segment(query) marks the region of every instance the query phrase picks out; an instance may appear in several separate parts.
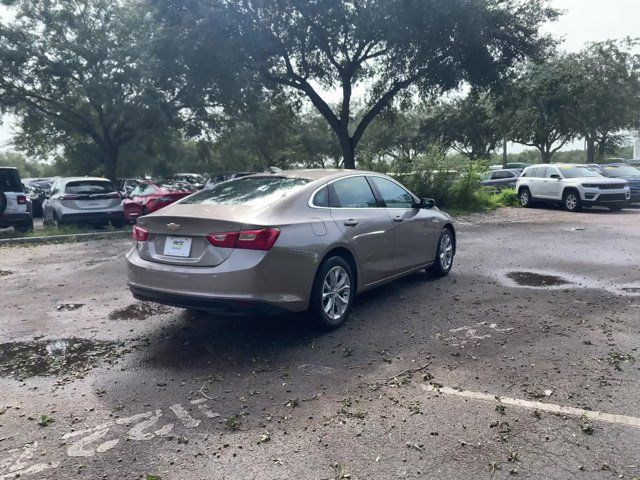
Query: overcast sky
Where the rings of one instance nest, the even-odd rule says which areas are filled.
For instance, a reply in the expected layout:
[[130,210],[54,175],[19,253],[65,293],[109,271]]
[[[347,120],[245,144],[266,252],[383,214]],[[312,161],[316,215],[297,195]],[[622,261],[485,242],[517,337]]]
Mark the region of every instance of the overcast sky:
[[[599,41],[609,39],[619,39],[631,36],[640,36],[640,0],[551,0],[550,4],[559,9],[565,10],[565,14],[556,22],[547,26],[547,31],[565,40],[564,48],[570,51],[580,50],[584,44],[591,41]],[[4,118],[4,124],[0,126],[0,150],[10,150],[8,144],[11,134],[11,119]],[[4,16],[0,10],[0,17]]]

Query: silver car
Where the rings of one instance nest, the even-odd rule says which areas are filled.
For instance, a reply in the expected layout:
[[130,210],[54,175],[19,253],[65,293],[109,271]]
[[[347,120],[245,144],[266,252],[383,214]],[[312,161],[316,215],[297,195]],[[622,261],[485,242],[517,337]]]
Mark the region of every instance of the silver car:
[[54,225],[59,228],[69,224],[82,224],[105,225],[110,222],[115,228],[122,228],[125,224],[124,211],[122,203],[122,196],[108,179],[96,177],[59,177],[54,179],[50,192],[43,204],[43,224],[48,225]]
[[319,324],[326,328],[336,328],[347,319],[356,294],[427,267],[438,275],[447,275],[452,267],[456,250],[456,234],[451,217],[435,207],[432,200],[418,198],[393,179],[381,174],[358,171],[324,170],[298,170],[248,176],[219,184],[185,198],[161,210],[139,218],[133,230],[135,243],[128,253],[128,284],[135,298],[191,309],[228,313],[247,312],[312,311]]

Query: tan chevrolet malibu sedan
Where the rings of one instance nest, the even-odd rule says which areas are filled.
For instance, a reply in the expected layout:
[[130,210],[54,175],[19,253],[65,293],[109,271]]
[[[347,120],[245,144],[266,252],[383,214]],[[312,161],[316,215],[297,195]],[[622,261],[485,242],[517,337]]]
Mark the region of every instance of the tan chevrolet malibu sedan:
[[444,277],[451,270],[456,252],[456,236],[451,217],[435,207],[432,200],[418,198],[392,178],[381,174],[361,171],[323,170],[295,170],[269,174],[259,174],[224,182],[185,198],[163,209],[140,218],[133,230],[135,244],[128,254],[128,284],[135,298],[189,309],[229,313],[265,313],[310,311],[323,328],[338,328],[348,317],[357,294],[424,268]]

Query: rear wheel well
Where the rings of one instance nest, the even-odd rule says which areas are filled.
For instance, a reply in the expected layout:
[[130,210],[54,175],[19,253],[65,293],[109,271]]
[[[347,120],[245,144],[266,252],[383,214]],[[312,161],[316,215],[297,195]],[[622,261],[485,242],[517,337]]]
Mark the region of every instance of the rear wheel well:
[[321,265],[329,258],[336,256],[343,258],[349,265],[355,278],[355,285],[358,286],[358,269],[356,260],[352,253],[347,249],[342,247],[338,247],[333,249],[326,254],[322,260]]

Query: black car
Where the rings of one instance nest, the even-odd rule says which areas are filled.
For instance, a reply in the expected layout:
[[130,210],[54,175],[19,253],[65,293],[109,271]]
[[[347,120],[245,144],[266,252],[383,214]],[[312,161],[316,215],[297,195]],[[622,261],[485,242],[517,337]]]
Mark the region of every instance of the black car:
[[41,217],[43,212],[42,205],[46,197],[46,192],[41,188],[37,186],[35,182],[23,184],[23,189],[29,199],[31,200],[33,217]]
[[609,164],[594,164],[586,165],[607,177],[624,179],[629,184],[631,195],[630,203],[640,203],[640,165],[637,167],[624,163],[613,163]]

